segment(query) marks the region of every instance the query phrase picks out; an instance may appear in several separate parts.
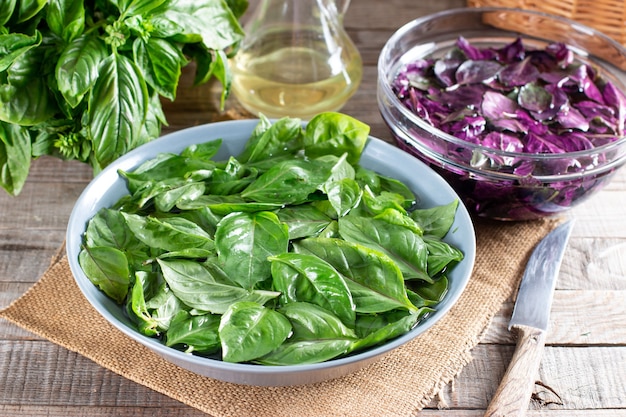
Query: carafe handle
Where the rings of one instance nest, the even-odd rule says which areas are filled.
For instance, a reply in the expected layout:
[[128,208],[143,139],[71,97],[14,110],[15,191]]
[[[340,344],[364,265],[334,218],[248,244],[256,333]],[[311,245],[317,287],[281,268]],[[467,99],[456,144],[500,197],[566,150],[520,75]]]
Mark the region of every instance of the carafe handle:
[[342,18],[345,14],[349,6],[350,2],[350,0],[335,0],[336,4],[337,10]]
[[350,0],[316,0],[317,3],[322,12],[329,16],[337,16],[341,20],[342,20],[350,4]]

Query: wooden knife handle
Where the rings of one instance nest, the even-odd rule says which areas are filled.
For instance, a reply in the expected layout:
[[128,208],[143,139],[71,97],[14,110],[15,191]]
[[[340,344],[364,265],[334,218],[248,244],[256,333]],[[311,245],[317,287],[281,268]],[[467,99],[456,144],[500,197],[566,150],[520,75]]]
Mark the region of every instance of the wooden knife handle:
[[521,417],[525,416],[534,387],[543,349],[545,342],[545,331],[527,326],[513,326],[512,329],[516,330],[518,338],[515,351],[508,368],[486,412],[484,417]]

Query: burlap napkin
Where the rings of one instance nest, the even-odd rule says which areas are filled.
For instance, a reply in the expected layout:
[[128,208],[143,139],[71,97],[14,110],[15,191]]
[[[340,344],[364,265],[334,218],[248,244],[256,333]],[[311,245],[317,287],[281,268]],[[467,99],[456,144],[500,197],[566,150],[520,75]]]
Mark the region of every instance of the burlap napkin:
[[38,335],[78,353],[119,374],[216,417],[231,416],[280,417],[329,416],[411,416],[430,402],[435,395],[458,374],[471,359],[471,350],[479,341],[481,335],[504,301],[514,293],[530,253],[539,240],[555,225],[556,220],[519,223],[488,222],[476,221],[477,241],[477,256],[474,273],[466,290],[448,315],[419,338],[390,353],[379,361],[349,376],[313,385],[290,387],[250,387],[221,382],[194,374],[168,363],[141,345],[128,338],[105,321],[88,303],[73,280],[66,258],[60,255],[36,284],[25,294],[0,313],[2,317]]

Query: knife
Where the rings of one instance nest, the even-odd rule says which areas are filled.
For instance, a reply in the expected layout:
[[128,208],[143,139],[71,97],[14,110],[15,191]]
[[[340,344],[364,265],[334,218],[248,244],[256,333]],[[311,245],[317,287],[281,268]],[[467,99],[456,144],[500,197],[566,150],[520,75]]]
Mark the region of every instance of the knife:
[[508,329],[517,333],[517,342],[514,354],[503,378],[485,413],[485,417],[523,417],[526,413],[533,389],[543,350],[553,296],[562,259],[574,222],[570,220],[558,226],[539,242],[533,251],[523,275]]

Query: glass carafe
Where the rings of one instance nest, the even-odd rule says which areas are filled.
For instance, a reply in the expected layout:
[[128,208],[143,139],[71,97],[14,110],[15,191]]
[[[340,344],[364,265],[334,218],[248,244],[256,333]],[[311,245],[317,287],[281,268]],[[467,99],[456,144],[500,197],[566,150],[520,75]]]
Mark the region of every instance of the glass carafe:
[[246,110],[256,115],[261,113],[269,117],[297,117],[307,120],[319,112],[339,110],[358,88],[362,75],[362,63],[360,54],[343,27],[343,16],[349,5],[349,0],[260,0],[244,26],[246,34],[239,50],[231,61],[233,75],[232,92]]

